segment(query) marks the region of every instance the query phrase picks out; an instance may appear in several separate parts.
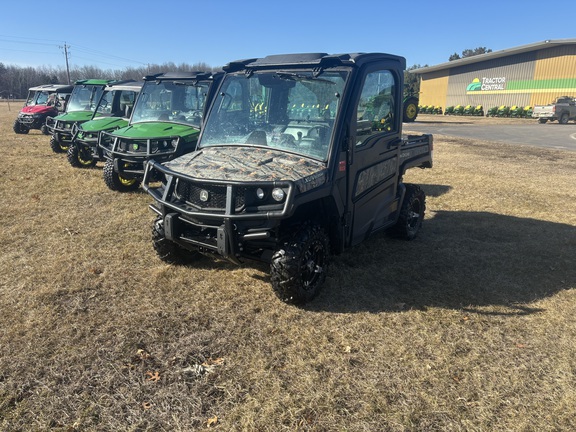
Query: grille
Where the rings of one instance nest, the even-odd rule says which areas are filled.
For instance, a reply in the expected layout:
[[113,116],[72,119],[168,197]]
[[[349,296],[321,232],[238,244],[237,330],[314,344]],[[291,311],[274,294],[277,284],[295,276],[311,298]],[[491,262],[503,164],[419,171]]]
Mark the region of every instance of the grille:
[[130,141],[124,140],[120,140],[117,146],[117,150],[127,153],[133,153],[137,152],[147,154],[147,146],[146,142]]
[[[176,188],[176,194],[190,205],[202,210],[209,210],[207,209],[222,211],[226,211],[226,199],[227,189],[226,185],[205,185],[197,184],[179,179]],[[233,188],[234,194],[234,203],[235,211],[241,211],[245,203],[245,197],[246,187],[237,187]],[[207,192],[207,199],[203,201],[200,197],[203,191]]]

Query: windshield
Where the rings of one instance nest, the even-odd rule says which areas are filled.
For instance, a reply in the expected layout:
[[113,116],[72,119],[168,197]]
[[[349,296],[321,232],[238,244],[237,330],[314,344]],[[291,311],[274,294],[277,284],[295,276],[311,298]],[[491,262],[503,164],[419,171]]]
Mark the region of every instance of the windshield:
[[48,99],[49,93],[45,91],[34,90],[29,92],[26,102],[26,106],[40,105],[44,105],[47,103]]
[[25,105],[26,106],[31,106],[36,104],[35,101],[38,95],[38,92],[34,91],[30,91],[27,98]]
[[312,157],[316,159],[326,160],[340,97],[348,73],[342,71],[326,72],[315,78],[309,71],[301,73],[275,71],[277,72],[258,72],[250,74],[239,74],[227,75],[216,98],[199,144],[200,147],[220,145],[255,145],[268,146]]
[[67,112],[76,111],[94,111],[103,91],[103,87],[100,85],[76,85],[71,94],[67,107]]
[[104,91],[97,106],[96,111],[96,115],[107,116],[111,115],[112,106],[113,106],[114,95],[114,91],[106,90],[108,91]]
[[144,86],[135,106],[132,118],[132,124],[143,122],[159,121],[188,124],[197,128],[201,125],[205,101],[210,85],[210,81],[163,81],[147,81]]

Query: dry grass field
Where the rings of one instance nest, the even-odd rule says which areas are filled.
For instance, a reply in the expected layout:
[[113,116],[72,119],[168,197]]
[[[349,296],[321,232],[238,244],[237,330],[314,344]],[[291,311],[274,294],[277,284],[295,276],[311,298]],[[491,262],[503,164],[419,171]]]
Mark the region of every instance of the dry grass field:
[[435,169],[410,171],[405,181],[420,183],[428,194],[426,219],[419,237],[409,243],[379,235],[333,259],[327,282],[319,297],[303,308],[283,304],[273,295],[266,266],[249,264],[239,267],[207,259],[193,266],[170,266],[158,260],[151,246],[151,199],[146,193],[119,194],[106,189],[100,165],[90,170],[73,169],[63,155],[51,152],[48,137],[35,130],[28,135],[14,135],[11,125],[20,107],[0,105],[0,431],[10,431],[384,431],[576,431],[576,153],[435,136]]

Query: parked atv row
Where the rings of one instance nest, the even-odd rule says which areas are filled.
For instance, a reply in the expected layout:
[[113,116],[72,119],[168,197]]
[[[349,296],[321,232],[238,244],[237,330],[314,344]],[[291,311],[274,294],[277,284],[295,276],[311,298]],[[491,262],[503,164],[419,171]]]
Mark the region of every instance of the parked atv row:
[[470,104],[465,106],[463,105],[447,106],[444,111],[441,106],[427,105],[419,106],[419,112],[423,114],[438,114],[451,115],[474,116],[499,117],[531,118],[533,110],[531,106],[527,106],[523,107],[514,105],[515,106],[506,106],[504,105],[490,108],[486,113],[482,105],[472,105]]
[[208,97],[212,97],[211,87],[221,74],[212,74],[200,72],[158,74],[145,77],[143,82],[102,80],[91,79],[75,82],[66,111],[59,115],[46,117],[46,129],[51,136],[50,147],[55,153],[66,153],[68,161],[73,168],[92,168],[99,162],[104,162],[103,181],[112,190],[122,192],[133,191],[139,187],[144,174],[144,166],[150,158],[164,162],[194,149],[199,133]]
[[487,117],[504,117],[527,118],[531,118],[533,109],[531,106],[526,106],[524,107],[515,105],[511,106],[502,105],[497,107],[493,107],[488,110],[486,114]]
[[443,114],[443,110],[441,106],[433,105],[423,105],[418,107],[420,108],[418,109],[419,113],[424,114],[439,114],[439,115]]
[[464,106],[460,105],[446,107],[444,115],[452,115],[473,116],[484,116],[484,110],[482,105],[469,105]]

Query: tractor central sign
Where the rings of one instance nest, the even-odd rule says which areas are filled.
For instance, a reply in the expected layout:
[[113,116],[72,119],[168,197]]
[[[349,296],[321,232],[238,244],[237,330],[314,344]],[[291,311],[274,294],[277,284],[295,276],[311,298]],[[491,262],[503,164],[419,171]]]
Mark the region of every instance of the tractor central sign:
[[482,79],[476,78],[467,86],[466,90],[467,92],[474,91],[491,91],[506,90],[506,77],[483,77]]

